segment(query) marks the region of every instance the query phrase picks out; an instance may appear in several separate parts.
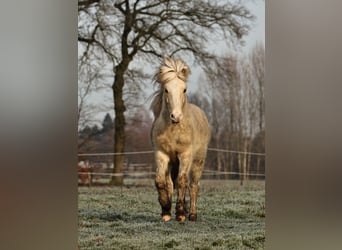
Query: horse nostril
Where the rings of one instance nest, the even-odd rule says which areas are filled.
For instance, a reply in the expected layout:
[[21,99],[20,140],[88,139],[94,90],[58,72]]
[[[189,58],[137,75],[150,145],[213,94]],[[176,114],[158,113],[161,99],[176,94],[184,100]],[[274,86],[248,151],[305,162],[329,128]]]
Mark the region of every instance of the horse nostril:
[[181,121],[183,117],[183,114],[180,112],[174,111],[176,112],[170,113],[170,119],[173,121],[171,122],[177,123]]

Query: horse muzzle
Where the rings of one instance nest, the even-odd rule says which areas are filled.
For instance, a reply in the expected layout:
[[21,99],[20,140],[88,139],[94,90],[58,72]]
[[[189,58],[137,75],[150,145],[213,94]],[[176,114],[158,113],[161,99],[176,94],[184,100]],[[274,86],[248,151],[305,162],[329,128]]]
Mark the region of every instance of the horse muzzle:
[[183,119],[183,115],[182,112],[176,111],[175,111],[170,114],[170,118],[173,124],[174,123],[178,123]]

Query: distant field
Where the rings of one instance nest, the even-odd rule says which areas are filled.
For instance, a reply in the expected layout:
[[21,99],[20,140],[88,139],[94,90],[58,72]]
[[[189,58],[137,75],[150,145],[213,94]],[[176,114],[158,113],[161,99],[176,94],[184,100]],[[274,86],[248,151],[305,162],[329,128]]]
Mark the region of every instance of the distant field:
[[201,181],[201,188],[198,200],[198,221],[181,223],[174,220],[167,222],[161,222],[159,205],[157,199],[157,193],[151,180],[126,181],[127,186],[122,188],[104,187],[79,187],[79,246],[80,250],[91,249],[149,249],[234,249],[263,249],[265,241],[265,186],[264,181],[254,181],[246,182],[242,188],[237,181],[219,181],[205,180]]

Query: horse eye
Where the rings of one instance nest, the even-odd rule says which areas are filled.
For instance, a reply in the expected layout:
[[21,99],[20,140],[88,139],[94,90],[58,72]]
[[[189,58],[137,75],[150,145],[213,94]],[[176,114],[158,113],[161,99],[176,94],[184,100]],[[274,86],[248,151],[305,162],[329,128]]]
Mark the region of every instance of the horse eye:
[[165,89],[165,93],[168,93],[168,91],[169,90]]
[[188,89],[184,89],[183,93],[185,93],[187,90]]

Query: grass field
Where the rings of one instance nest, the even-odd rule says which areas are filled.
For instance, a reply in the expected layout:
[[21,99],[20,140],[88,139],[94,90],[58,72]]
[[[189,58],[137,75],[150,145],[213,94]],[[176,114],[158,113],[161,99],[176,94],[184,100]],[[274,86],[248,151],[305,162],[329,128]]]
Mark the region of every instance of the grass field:
[[105,187],[79,187],[79,246],[80,250],[91,249],[192,249],[263,249],[265,240],[265,186],[264,181],[248,181],[241,187],[238,181],[221,181],[205,180],[201,181],[201,188],[198,200],[198,222],[187,222],[182,223],[175,221],[174,216],[170,222],[162,222],[160,215],[161,211],[157,199],[157,194],[152,180],[133,182],[140,185],[127,185],[123,188]]

